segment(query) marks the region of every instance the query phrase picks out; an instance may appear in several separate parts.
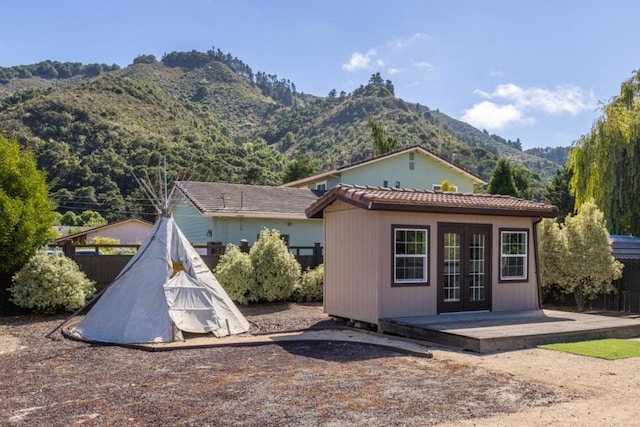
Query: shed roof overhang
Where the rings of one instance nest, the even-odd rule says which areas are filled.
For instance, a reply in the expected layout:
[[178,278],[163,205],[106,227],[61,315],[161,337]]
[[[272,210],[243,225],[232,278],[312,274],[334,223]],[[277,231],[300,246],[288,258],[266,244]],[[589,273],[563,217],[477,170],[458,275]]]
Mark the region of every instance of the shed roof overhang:
[[496,195],[452,193],[424,190],[400,189],[346,185],[340,185],[331,189],[309,207],[306,211],[306,215],[310,218],[322,218],[324,214],[324,209],[336,201],[342,201],[366,210],[461,214],[522,217],[547,218],[555,218],[558,214],[558,208],[552,205],[520,199],[509,196]]

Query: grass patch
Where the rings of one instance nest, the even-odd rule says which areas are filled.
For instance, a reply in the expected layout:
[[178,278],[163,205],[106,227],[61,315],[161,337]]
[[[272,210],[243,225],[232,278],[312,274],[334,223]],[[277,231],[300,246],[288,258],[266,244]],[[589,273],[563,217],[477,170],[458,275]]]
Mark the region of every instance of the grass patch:
[[537,348],[565,352],[590,357],[594,357],[608,360],[612,360],[636,357],[640,357],[640,342],[621,339],[603,339],[601,340],[584,341],[571,343],[564,343],[541,345]]

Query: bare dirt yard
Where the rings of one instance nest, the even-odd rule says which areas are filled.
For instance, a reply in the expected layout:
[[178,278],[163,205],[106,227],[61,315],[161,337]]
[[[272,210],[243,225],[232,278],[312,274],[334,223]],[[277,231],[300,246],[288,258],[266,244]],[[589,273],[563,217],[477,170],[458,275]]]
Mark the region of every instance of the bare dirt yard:
[[[152,352],[114,346],[100,346],[68,340],[56,334],[56,340],[43,337],[65,317],[21,316],[0,318],[0,426],[27,425],[65,426],[70,425],[318,426],[541,425],[635,425],[638,420],[640,360],[630,359],[611,362],[536,349],[481,356],[433,346],[431,359],[397,348],[362,342],[293,340],[278,342],[220,345],[207,348]],[[305,329],[331,332],[347,328],[324,315],[320,305],[272,304],[240,308],[253,324],[252,334],[266,334]]]

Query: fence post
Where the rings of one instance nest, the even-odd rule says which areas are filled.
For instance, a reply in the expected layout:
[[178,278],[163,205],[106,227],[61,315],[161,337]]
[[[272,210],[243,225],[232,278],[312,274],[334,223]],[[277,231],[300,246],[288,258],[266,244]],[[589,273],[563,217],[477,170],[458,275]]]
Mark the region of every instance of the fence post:
[[64,242],[63,249],[64,255],[71,259],[75,259],[75,245],[74,247],[72,240],[68,240]]
[[323,263],[322,250],[321,243],[317,242],[314,244],[313,253],[313,264],[314,262],[313,268],[315,268],[319,266],[319,265]]
[[249,251],[249,249],[248,240],[244,239],[241,239],[239,248],[241,252],[246,253],[250,252]]

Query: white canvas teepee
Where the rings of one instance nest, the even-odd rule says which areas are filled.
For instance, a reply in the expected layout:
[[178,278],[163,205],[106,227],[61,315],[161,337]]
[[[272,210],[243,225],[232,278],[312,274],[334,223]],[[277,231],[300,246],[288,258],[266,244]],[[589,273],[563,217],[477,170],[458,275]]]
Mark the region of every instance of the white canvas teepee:
[[250,325],[226,293],[213,274],[184,236],[165,209],[145,241],[117,278],[108,288],[79,324],[68,332],[85,340],[113,343],[132,343],[169,342],[182,339],[182,331],[197,333],[211,333],[217,337],[246,332]]

